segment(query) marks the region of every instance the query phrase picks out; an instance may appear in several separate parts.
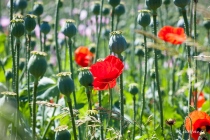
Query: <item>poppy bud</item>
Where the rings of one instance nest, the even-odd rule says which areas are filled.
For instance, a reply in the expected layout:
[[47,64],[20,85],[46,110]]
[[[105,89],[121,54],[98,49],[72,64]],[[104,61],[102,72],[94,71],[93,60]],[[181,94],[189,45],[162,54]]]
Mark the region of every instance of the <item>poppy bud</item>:
[[93,76],[91,72],[90,73],[90,68],[88,67],[82,67],[84,68],[80,68],[79,71],[78,79],[81,85],[86,86],[84,87],[91,86],[92,86],[93,80]]
[[108,0],[108,2],[112,7],[116,7],[119,3],[120,5],[120,0]]
[[62,8],[63,6],[63,0],[59,0],[59,8]]
[[96,50],[96,45],[94,44],[90,44],[89,47],[89,51],[94,54]]
[[62,29],[62,33],[66,36],[70,38],[71,38],[76,35],[77,30],[74,24],[74,20],[69,19],[71,20],[66,20],[66,22]]
[[124,14],[125,12],[125,8],[124,4],[120,4],[116,6],[115,9],[115,14],[118,16],[120,16]]
[[11,117],[13,116],[17,109],[17,101],[15,97],[13,96],[16,96],[16,93],[12,92],[7,92],[7,91],[5,92],[1,92],[2,96],[3,95],[0,99],[0,111],[4,116]]
[[149,10],[155,10],[161,6],[162,4],[162,0],[146,0],[146,4]]
[[139,92],[138,87],[136,83],[132,83],[130,84],[129,85],[129,93],[132,93],[130,94],[135,95]]
[[41,32],[45,34],[45,35],[49,33],[51,28],[48,22],[47,21],[43,21],[41,25],[40,24],[40,28]]
[[168,119],[167,121],[166,119],[166,124],[170,126],[174,125],[176,121],[173,119]]
[[142,26],[143,27],[145,27],[149,25],[151,21],[150,14],[149,15],[150,11],[148,10],[140,10],[138,15],[137,20],[138,24]]
[[170,0],[163,0],[163,4],[168,5],[170,4]]
[[100,13],[100,3],[96,2],[92,5],[91,10],[92,11],[94,15],[99,15]]
[[109,49],[113,52],[117,54],[121,54],[127,47],[127,43],[125,39],[122,35],[122,32],[120,31],[113,31],[112,33],[111,31],[111,36],[109,40]]
[[208,18],[204,19],[203,25],[208,31],[210,28],[210,18],[206,19]]
[[43,9],[43,4],[40,2],[35,2],[34,5],[33,10],[33,14],[37,16],[39,16],[43,13],[44,7]]
[[110,11],[110,9],[106,6],[104,6],[102,12],[103,15],[105,16],[109,15]]
[[56,75],[59,77],[57,85],[60,92],[61,93],[67,96],[69,96],[75,89],[74,83],[72,79],[71,80],[70,75],[71,73],[69,72],[63,72]]
[[144,52],[142,48],[140,47],[136,47],[135,51],[135,55],[137,55],[139,57],[143,57],[144,56]]
[[60,126],[55,129],[56,132],[55,136],[55,140],[70,140],[71,138],[70,132],[67,130],[68,126]]
[[27,7],[27,1],[25,0],[17,0],[16,3],[15,3],[18,8],[19,9],[23,10],[24,9]]
[[11,31],[12,35],[18,38],[22,36],[23,34],[24,36],[25,29],[23,23],[24,21],[21,19],[15,19],[11,21],[12,25],[11,23]]
[[190,2],[190,0],[174,0],[174,4],[178,7],[183,8],[189,4]]
[[31,52],[32,55],[29,60],[28,65],[29,66],[27,66],[30,73],[37,79],[38,79],[43,76],[46,71],[47,67],[47,62],[45,58],[46,54],[47,53],[42,52],[34,51]]
[[36,23],[35,18],[37,17],[34,15],[28,15],[30,14],[26,15],[25,22],[25,27],[28,32],[30,32],[35,29]]
[[10,70],[6,70],[5,75],[6,81],[9,81],[13,76],[12,71]]

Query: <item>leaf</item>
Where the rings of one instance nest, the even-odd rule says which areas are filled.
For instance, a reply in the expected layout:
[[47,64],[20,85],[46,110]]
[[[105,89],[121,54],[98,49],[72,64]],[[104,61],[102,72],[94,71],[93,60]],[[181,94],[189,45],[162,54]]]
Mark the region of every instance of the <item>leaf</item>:
[[46,100],[51,98],[52,96],[54,98],[55,97],[59,94],[59,90],[56,84],[55,86],[53,86],[49,88],[44,92],[36,97],[38,98],[36,99]]

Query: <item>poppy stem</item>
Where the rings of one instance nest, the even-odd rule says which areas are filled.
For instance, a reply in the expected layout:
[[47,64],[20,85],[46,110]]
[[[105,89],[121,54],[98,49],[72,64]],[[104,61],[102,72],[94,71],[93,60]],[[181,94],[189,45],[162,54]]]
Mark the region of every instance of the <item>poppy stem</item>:
[[[162,101],[162,97],[160,89],[159,77],[158,68],[158,50],[154,49],[155,58],[153,59],[155,59],[154,64],[155,62],[155,72],[156,84],[159,98],[160,118],[160,123],[162,134],[163,136],[164,134],[163,119],[163,112]],[[154,32],[155,37],[157,34],[157,28],[156,24],[157,20],[156,22],[157,13],[155,9],[153,12],[153,16]]]
[[74,136],[74,140],[77,140],[76,127],[74,117],[72,104],[71,100],[69,96],[65,96],[67,97],[67,102],[69,107],[70,115],[72,123],[73,134]]
[[[134,94],[133,99],[133,109],[134,113],[133,120],[135,122],[136,118],[136,96]],[[134,123],[133,124],[133,140],[135,140],[135,131],[136,123]]]
[[171,137],[172,140],[174,140],[173,129],[172,130],[172,125],[170,125]]
[[[147,78],[146,80],[147,76],[147,42],[145,34],[144,36],[144,42],[145,56],[144,54],[145,64],[144,77],[143,81],[142,94],[142,108],[140,116],[140,124],[142,124],[143,116],[143,114],[145,106],[145,92],[146,82]],[[140,129],[140,135],[142,135],[142,129]],[[144,31],[146,31],[146,29],[144,26]]]
[[86,87],[85,87],[88,101],[88,106],[89,104],[88,109],[91,110],[92,110],[91,95],[91,92],[88,86]]
[[[41,30],[39,29],[39,34],[40,38],[39,36],[40,42],[40,50],[43,51],[42,44],[42,37]],[[38,16],[37,19],[38,25],[39,27],[40,28],[40,19],[41,21],[40,16]]]
[[[185,8],[182,9],[182,13],[184,20],[185,26],[185,30],[188,38],[189,37],[190,37],[189,27],[188,22],[186,10]],[[192,94],[192,87],[191,74],[189,74],[188,77],[189,82],[189,86],[188,101],[188,113],[190,113],[190,106]],[[188,69],[192,68],[191,67],[191,57],[190,53],[191,49],[190,51],[190,45],[189,47],[186,43],[185,45],[187,48],[187,55],[188,65]]]
[[36,140],[36,96],[38,84],[38,80],[36,77],[34,83],[33,98],[33,109],[32,107],[33,111],[33,125],[32,132],[33,140]]
[[111,32],[115,31],[114,30],[114,17],[115,11],[115,7],[112,7],[112,17],[111,28]]
[[[123,86],[123,72],[120,76],[120,114],[121,112],[120,116],[121,115],[120,119],[121,117],[120,122],[120,133],[123,140],[123,136],[124,132],[123,130],[124,120],[124,101]],[[119,57],[122,62],[123,62],[123,58],[121,54],[119,54]]]
[[[102,116],[102,112],[99,110],[99,117],[101,124],[100,128],[101,140],[104,140],[103,127],[103,121]],[[98,91],[98,97],[99,105],[99,109],[101,107],[101,91]]]
[[58,70],[60,74],[61,70],[61,66],[60,59],[60,55],[58,47],[58,33],[57,35],[58,26],[59,12],[59,8],[60,0],[58,0],[57,3],[56,7],[55,22],[55,42],[56,54],[58,65]]

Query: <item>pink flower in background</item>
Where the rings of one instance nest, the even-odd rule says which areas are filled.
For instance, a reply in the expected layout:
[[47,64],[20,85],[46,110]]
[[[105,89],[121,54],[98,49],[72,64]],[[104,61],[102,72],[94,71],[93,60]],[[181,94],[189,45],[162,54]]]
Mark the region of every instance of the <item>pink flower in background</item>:
[[86,26],[84,24],[80,24],[78,27],[78,31],[80,35],[85,36],[86,34]]
[[82,21],[87,18],[87,17],[88,14],[86,10],[81,10],[79,19]]
[[7,17],[5,17],[3,16],[0,21],[1,21],[0,24],[3,28],[4,28],[8,27],[10,23],[10,19]]

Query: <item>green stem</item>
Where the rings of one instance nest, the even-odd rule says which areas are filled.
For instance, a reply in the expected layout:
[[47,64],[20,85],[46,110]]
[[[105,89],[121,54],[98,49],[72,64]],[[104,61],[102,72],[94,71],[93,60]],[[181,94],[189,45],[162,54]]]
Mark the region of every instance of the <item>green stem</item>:
[[[123,134],[124,134],[123,130],[124,120],[124,101],[123,86],[123,72],[120,76],[120,117],[121,115],[120,120],[120,133],[123,139]],[[121,54],[119,54],[119,57],[122,62],[123,62],[123,58]]]
[[44,34],[44,38],[43,47],[44,52],[46,52],[46,36],[47,38],[46,34]]
[[115,11],[115,7],[112,7],[112,17],[111,28],[111,32],[115,31],[114,30],[114,17]]
[[74,140],[77,140],[76,127],[74,117],[73,111],[72,104],[71,100],[69,96],[65,96],[67,97],[67,102],[69,107],[70,115],[72,123],[73,134],[74,136]]
[[[197,11],[197,4],[198,3],[194,2],[194,15],[193,13],[194,17],[193,20],[194,18],[194,42],[195,44],[197,37],[196,39],[197,31],[196,18],[197,14],[196,9]],[[197,77],[197,73],[198,75],[197,68],[198,62],[195,58],[195,68],[194,66],[195,72],[195,84],[196,84],[198,80]],[[196,93],[195,96],[196,94],[195,98],[194,107],[197,111],[197,89],[195,86],[195,91],[194,92]],[[197,56],[198,51],[197,53],[197,47],[195,47],[194,54],[195,52],[195,56]]]
[[[189,37],[190,37],[189,27],[187,17],[186,9],[184,7],[182,10],[182,14],[184,19],[185,25],[185,30],[188,38]],[[188,100],[188,114],[190,111],[190,106],[192,94],[192,86],[191,75],[188,76],[189,83],[189,87]],[[188,69],[192,68],[191,67],[191,57],[190,53],[191,49],[190,51],[190,45],[189,47],[186,43],[185,45],[187,48],[187,55],[188,65]]]
[[[145,34],[144,36],[144,41],[145,53],[144,57],[145,61],[145,65],[144,76],[143,82],[142,93],[142,108],[140,116],[140,124],[142,124],[144,111],[145,105],[145,92],[146,82],[147,78],[146,80],[147,76],[147,42]],[[142,135],[142,128],[140,131],[140,135]],[[146,31],[146,29],[144,26],[144,31]]]
[[156,85],[155,87],[155,81],[151,82],[153,83],[153,102],[154,100],[153,105],[154,114],[152,115],[154,115],[153,120],[154,125],[153,129],[155,130],[156,126],[156,103],[155,94],[156,88],[155,90]]
[[85,87],[88,101],[88,109],[91,110],[92,110],[92,106],[91,97],[91,92],[88,86],[86,87]]
[[133,124],[133,140],[135,140],[135,132],[136,122],[135,124],[136,116],[136,96],[134,94],[133,99],[133,110],[134,114],[133,119],[134,123]]
[[59,73],[63,70],[61,70],[60,55],[58,45],[58,33],[57,35],[58,26],[59,12],[59,6],[60,0],[58,0],[57,3],[56,7],[55,22],[55,42],[56,54],[58,65],[58,69]]
[[[100,130],[101,140],[104,140],[104,136],[103,131],[104,131],[103,128],[103,124],[102,113],[99,109],[99,118],[101,123]],[[98,91],[98,96],[99,106],[100,108],[102,103],[100,102],[102,101],[101,96],[101,91]]]
[[170,125],[171,136],[172,140],[174,140],[173,129],[172,130],[172,125]]
[[74,0],[71,0],[71,15],[73,18],[73,14],[74,4]]
[[[163,112],[162,101],[162,97],[160,89],[159,77],[158,66],[158,50],[155,49],[154,52],[155,58],[154,62],[155,60],[155,72],[156,84],[159,98],[160,114],[160,123],[162,134],[163,135],[164,135],[163,120]],[[153,11],[153,16],[154,30],[154,34],[156,37],[157,33],[156,20],[157,14],[156,10]]]
[[118,25],[120,20],[120,16],[117,16],[117,18],[116,29],[114,30],[118,30]]
[[95,16],[96,22],[96,34],[97,38],[96,42],[97,40],[96,51],[95,58],[94,62],[96,62],[98,58],[99,52],[99,42],[98,29],[98,16],[97,15]]
[[40,50],[43,51],[42,42],[42,36],[40,28],[40,25],[41,19],[39,15],[37,18],[37,20],[39,27],[39,33],[40,39],[39,37],[40,41]]
[[38,80],[36,77],[34,83],[33,98],[33,109],[32,107],[33,111],[33,126],[32,130],[33,140],[36,140],[36,122],[37,124],[36,119],[36,97],[38,84]]

